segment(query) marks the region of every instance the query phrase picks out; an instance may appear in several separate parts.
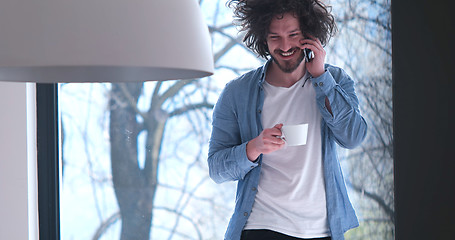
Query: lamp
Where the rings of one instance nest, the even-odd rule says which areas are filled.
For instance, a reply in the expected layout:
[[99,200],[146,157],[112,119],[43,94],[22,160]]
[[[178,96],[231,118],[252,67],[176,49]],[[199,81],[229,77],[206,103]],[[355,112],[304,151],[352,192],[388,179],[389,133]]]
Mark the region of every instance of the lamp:
[[209,32],[201,13],[197,0],[0,0],[0,81],[49,83],[64,82],[119,82],[199,78],[213,74],[213,60]]

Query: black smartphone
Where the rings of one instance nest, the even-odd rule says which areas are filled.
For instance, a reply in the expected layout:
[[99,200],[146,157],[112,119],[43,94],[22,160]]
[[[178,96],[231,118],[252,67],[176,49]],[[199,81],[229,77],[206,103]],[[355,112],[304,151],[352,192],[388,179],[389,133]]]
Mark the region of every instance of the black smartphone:
[[313,51],[307,48],[304,49],[304,53],[305,61],[307,62],[311,62],[313,60],[314,56],[314,55]]

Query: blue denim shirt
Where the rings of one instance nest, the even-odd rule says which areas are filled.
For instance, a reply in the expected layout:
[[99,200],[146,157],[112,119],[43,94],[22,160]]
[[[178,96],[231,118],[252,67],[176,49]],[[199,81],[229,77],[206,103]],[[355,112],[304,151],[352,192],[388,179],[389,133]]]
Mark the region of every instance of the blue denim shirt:
[[[264,99],[263,85],[267,67],[271,63],[268,61],[265,65],[247,73],[228,83],[221,94],[215,106],[213,114],[212,133],[209,145],[208,161],[210,177],[217,183],[228,181],[238,181],[236,199],[236,206],[224,239],[238,240],[252,209],[260,176],[262,155],[254,163],[248,160],[246,153],[246,144],[262,132],[261,115]],[[317,104],[322,116],[321,123],[321,133],[323,164],[326,194],[328,221],[332,239],[336,240],[343,239],[346,231],[359,225],[355,212],[349,200],[340,164],[336,152],[336,144],[346,148],[354,148],[362,142],[367,132],[367,125],[358,108],[358,99],[355,92],[353,80],[340,68],[326,64],[325,73],[316,78],[311,78],[311,83],[314,87],[316,92]],[[333,115],[325,107],[325,97],[328,97]]]

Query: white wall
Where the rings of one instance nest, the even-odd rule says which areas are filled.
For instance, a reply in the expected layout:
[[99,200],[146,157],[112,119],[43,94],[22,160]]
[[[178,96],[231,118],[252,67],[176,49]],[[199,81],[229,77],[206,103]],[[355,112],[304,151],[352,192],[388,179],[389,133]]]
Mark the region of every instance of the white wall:
[[[35,171],[37,169],[28,169],[27,160],[27,83],[8,83],[0,82],[0,239],[12,239],[16,240],[37,239],[34,237],[29,237],[29,233],[36,234],[36,229],[32,221],[33,228],[29,228],[29,216],[35,218],[37,214],[33,213],[29,214],[28,186],[37,184],[32,173],[32,178],[28,179],[28,170]],[[30,200],[36,200],[32,196]],[[32,202],[32,206],[37,205]],[[34,133],[34,130],[30,132]]]

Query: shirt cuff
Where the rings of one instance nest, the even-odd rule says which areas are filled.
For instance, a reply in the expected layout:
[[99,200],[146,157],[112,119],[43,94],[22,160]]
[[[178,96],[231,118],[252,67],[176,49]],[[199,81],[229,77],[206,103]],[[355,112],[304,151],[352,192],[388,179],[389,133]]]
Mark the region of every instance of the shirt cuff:
[[321,95],[328,96],[330,92],[336,85],[337,84],[335,80],[331,74],[327,69],[323,74],[316,78],[311,78],[313,86],[314,86],[316,92],[319,96]]
[[242,153],[242,156],[239,156],[239,168],[243,170],[245,174],[249,172],[252,169],[258,166],[259,164],[259,157],[253,162],[248,159],[246,151],[246,146],[248,142],[246,142],[241,145],[240,146],[239,153]]

